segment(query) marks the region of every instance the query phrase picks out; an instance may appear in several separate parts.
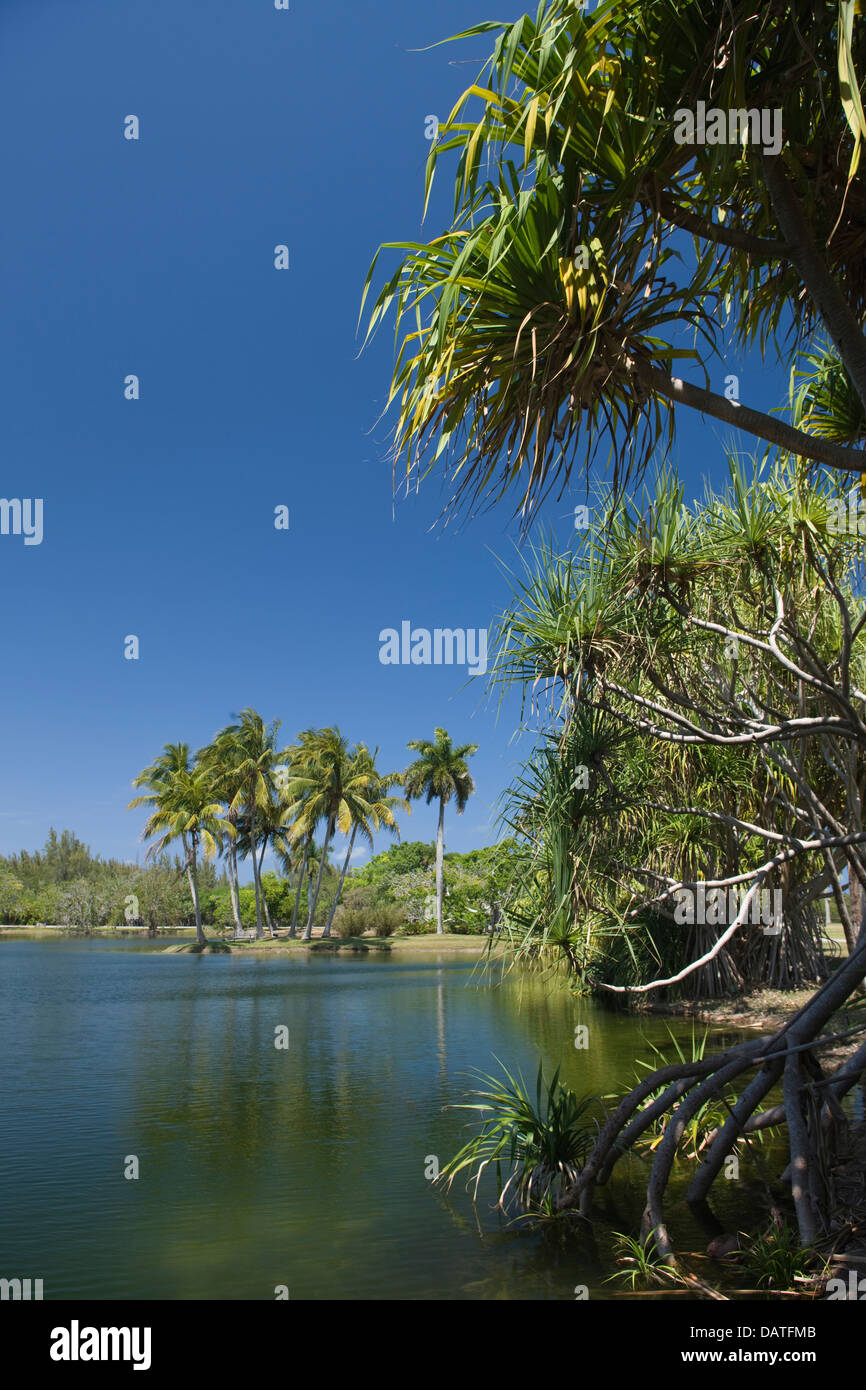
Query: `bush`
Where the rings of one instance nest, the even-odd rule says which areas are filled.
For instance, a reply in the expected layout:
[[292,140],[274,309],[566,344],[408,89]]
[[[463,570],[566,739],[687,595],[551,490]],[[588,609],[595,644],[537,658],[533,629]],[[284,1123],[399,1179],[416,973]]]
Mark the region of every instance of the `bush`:
[[341,905],[336,911],[333,924],[333,930],[336,935],[342,938],[361,937],[367,928],[364,910],[351,908]]
[[435,933],[436,929],[435,920],[425,920],[427,921],[406,922],[396,931],[395,935],[406,936],[414,936]]
[[361,936],[369,931],[380,937],[386,937],[395,933],[403,920],[403,916],[399,908],[386,903],[373,904],[368,906],[356,906],[352,903],[345,903],[338,908],[334,920],[334,929],[337,935],[344,938]]

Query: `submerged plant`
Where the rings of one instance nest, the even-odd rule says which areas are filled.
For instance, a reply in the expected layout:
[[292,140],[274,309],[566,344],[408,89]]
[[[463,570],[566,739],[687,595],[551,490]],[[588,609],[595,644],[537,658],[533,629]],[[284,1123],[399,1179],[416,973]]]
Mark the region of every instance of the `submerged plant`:
[[757,1288],[788,1289],[792,1287],[795,1280],[807,1274],[815,1253],[804,1249],[795,1231],[789,1226],[774,1222],[770,1229],[759,1235],[743,1252],[744,1269]]
[[638,1286],[662,1285],[671,1280],[681,1282],[677,1269],[665,1261],[659,1252],[654,1233],[650,1234],[645,1242],[621,1233],[614,1232],[617,1242],[617,1263],[623,1267],[607,1278],[606,1282],[623,1281],[634,1291]]
[[[706,1101],[684,1125],[679,1148],[684,1151],[689,1150],[697,1161],[710,1136],[718,1131],[730,1112],[730,1108],[723,1097]],[[638,1060],[638,1066],[648,1071],[668,1067],[672,1064],[702,1061],[706,1052],[709,1030],[705,1029],[702,1037],[697,1035],[693,1024],[689,1042],[691,1047],[684,1047],[669,1027],[667,1032],[676,1055],[675,1057],[655,1044],[648,1044],[654,1060],[648,1062]],[[664,1133],[664,1124],[661,1116],[651,1129],[654,1136],[650,1143],[650,1149],[656,1148]],[[651,1099],[661,1094],[664,1088],[660,1088]]]
[[[500,1061],[505,1079],[475,1072],[487,1089],[472,1092],[479,1100],[452,1107],[475,1111],[482,1119],[480,1129],[444,1167],[439,1178],[448,1189],[458,1174],[469,1169],[469,1182],[474,1184],[472,1195],[475,1202],[481,1177],[489,1164],[496,1163],[499,1188],[497,1205],[502,1211],[515,1204],[521,1213],[553,1215],[556,1199],[577,1179],[593,1142],[595,1129],[588,1114],[597,1097],[579,1097],[559,1081],[559,1067],[547,1083],[540,1063],[533,1099],[521,1075],[514,1077]],[[502,1167],[508,1170],[504,1185]]]

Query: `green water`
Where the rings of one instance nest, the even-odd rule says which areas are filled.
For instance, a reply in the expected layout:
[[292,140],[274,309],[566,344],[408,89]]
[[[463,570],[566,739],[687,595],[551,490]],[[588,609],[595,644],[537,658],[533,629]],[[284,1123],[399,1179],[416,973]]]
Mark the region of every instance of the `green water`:
[[[507,1227],[491,1209],[490,1192],[475,1209],[461,1187],[447,1197],[424,1177],[433,1157],[443,1164],[466,1139],[466,1116],[448,1107],[465,1098],[472,1067],[494,1072],[497,1058],[534,1079],[540,1057],[578,1092],[608,1093],[634,1079],[637,1058],[667,1040],[667,1022],[613,1015],[534,978],[496,985],[464,959],[443,954],[386,959],[159,955],[151,943],[59,939],[0,943],[0,1046],[4,1063],[0,1131],[0,1276],[43,1278],[45,1298],[274,1299],[276,1286],[287,1286],[291,1299],[573,1299],[576,1284],[609,1298],[610,1242]],[[635,1162],[599,1204],[599,1212],[614,1229],[632,1230],[641,1210],[643,1166]],[[573,1046],[578,1024],[590,1030],[586,1050]],[[680,1221],[684,1239],[701,1244],[696,1228]],[[287,1051],[274,1046],[281,1028],[289,1029]]]

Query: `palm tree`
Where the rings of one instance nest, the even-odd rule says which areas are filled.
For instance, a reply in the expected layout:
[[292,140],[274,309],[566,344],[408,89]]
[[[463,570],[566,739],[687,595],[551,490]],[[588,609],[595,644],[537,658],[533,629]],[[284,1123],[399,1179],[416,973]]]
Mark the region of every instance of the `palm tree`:
[[[371,766],[369,751],[362,755],[359,749],[351,750],[347,741],[337,727],[307,732],[303,739],[306,756],[292,770],[287,784],[293,800],[287,814],[294,824],[295,838],[311,839],[319,823],[325,823],[325,834],[320,865],[304,938],[310,940],[328,854],[335,830],[350,836],[355,817],[371,819],[371,804],[365,800],[365,793],[379,780]],[[333,913],[329,915],[322,936],[329,937]],[[391,809],[382,804],[382,816]]]
[[[290,873],[297,867],[298,873],[292,919],[289,936],[295,938],[297,931],[301,891],[314,846],[315,823],[309,824],[303,817],[312,785],[308,775],[322,731],[308,728],[299,735],[297,744],[286,750],[286,775],[281,791],[281,798],[284,808],[282,836],[286,851],[280,857],[286,871]],[[303,852],[299,863],[292,852],[297,845],[303,845]],[[310,885],[310,905],[312,900]]]
[[266,726],[259,713],[247,707],[237,717],[239,723],[228,726],[217,735],[214,744],[225,764],[228,779],[236,789],[229,805],[229,813],[242,811],[245,845],[252,861],[256,906],[256,939],[263,938],[262,897],[259,860],[256,853],[258,817],[267,813],[275,798],[277,769],[286,763],[288,754],[277,750],[275,738],[280,720]]
[[[280,844],[287,831],[285,823],[285,808],[278,788],[273,788],[267,804],[257,806],[255,822],[255,843],[250,842],[248,825],[246,821],[239,836],[237,844],[242,857],[252,859],[259,884],[261,884],[263,862],[268,846]],[[268,933],[272,938],[274,934],[266,896],[262,887],[261,896],[261,907]]]
[[360,744],[353,752],[344,798],[344,805],[351,822],[351,831],[341,872],[323,936],[329,936],[358,831],[372,848],[374,832],[384,826],[393,834],[399,835],[394,810],[399,807],[409,812],[410,808],[407,800],[402,797],[388,795],[389,789],[403,781],[399,773],[380,774],[375,765],[378,748],[372,755],[365,744]]
[[223,837],[233,835],[233,828],[225,818],[219,801],[214,799],[212,784],[205,769],[191,764],[188,744],[166,744],[163,754],[134,779],[133,786],[148,787],[148,791],[130,801],[129,809],[145,806],[153,808],[142,833],[142,839],[157,838],[147,851],[147,859],[160,853],[173,841],[180,838],[184,851],[184,865],[188,878],[194,908],[197,942],[204,945],[206,941],[202,927],[198,880],[198,851],[201,844],[208,859],[215,853]]
[[425,798],[428,805],[436,798],[440,803],[437,836],[436,860],[437,934],[443,934],[443,869],[445,804],[454,798],[458,814],[462,814],[475,786],[466,764],[466,759],[477,751],[478,745],[469,744],[454,748],[450,737],[444,729],[436,728],[434,741],[421,740],[408,742],[408,748],[420,754],[419,758],[408,767],[403,775],[404,790],[409,800]]
[[196,755],[196,763],[208,772],[213,784],[214,794],[226,805],[225,818],[234,833],[226,835],[222,848],[227,860],[231,904],[235,932],[240,933],[242,929],[240,910],[238,863],[238,833],[241,816],[240,807],[236,798],[240,789],[235,772],[235,759],[225,742],[221,742],[218,736],[213,743],[199,750]]

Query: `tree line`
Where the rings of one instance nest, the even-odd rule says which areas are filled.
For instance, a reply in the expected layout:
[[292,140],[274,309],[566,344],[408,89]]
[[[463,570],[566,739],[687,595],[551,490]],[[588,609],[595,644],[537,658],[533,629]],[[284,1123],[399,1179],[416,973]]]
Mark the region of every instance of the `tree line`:
[[[248,861],[252,870],[257,940],[274,930],[262,879],[262,864],[269,848],[273,849],[286,874],[296,879],[289,936],[296,937],[301,923],[302,886],[306,878],[310,885],[302,939],[311,940],[330,851],[337,831],[348,840],[321,935],[330,937],[355,845],[359,838],[372,847],[377,831],[398,835],[396,812],[410,810],[409,802],[421,798],[439,804],[436,850],[436,932],[443,933],[444,808],[451,801],[461,814],[475,787],[466,763],[478,745],[454,746],[447,731],[437,728],[433,740],[415,740],[407,746],[419,756],[401,773],[381,771],[377,766],[378,753],[363,743],[351,744],[337,727],[303,730],[291,746],[278,747],[279,720],[267,724],[258,712],[249,707],[194,755],[186,743],[167,744],[156,760],[135,778],[133,785],[142,789],[129,808],[147,807],[149,814],[141,838],[151,841],[147,857],[162,855],[170,844],[180,841],[198,941],[204,942],[200,877],[202,864],[220,856],[226,869],[234,928],[241,931],[239,861]],[[317,833],[323,836],[314,883],[310,873]]]

